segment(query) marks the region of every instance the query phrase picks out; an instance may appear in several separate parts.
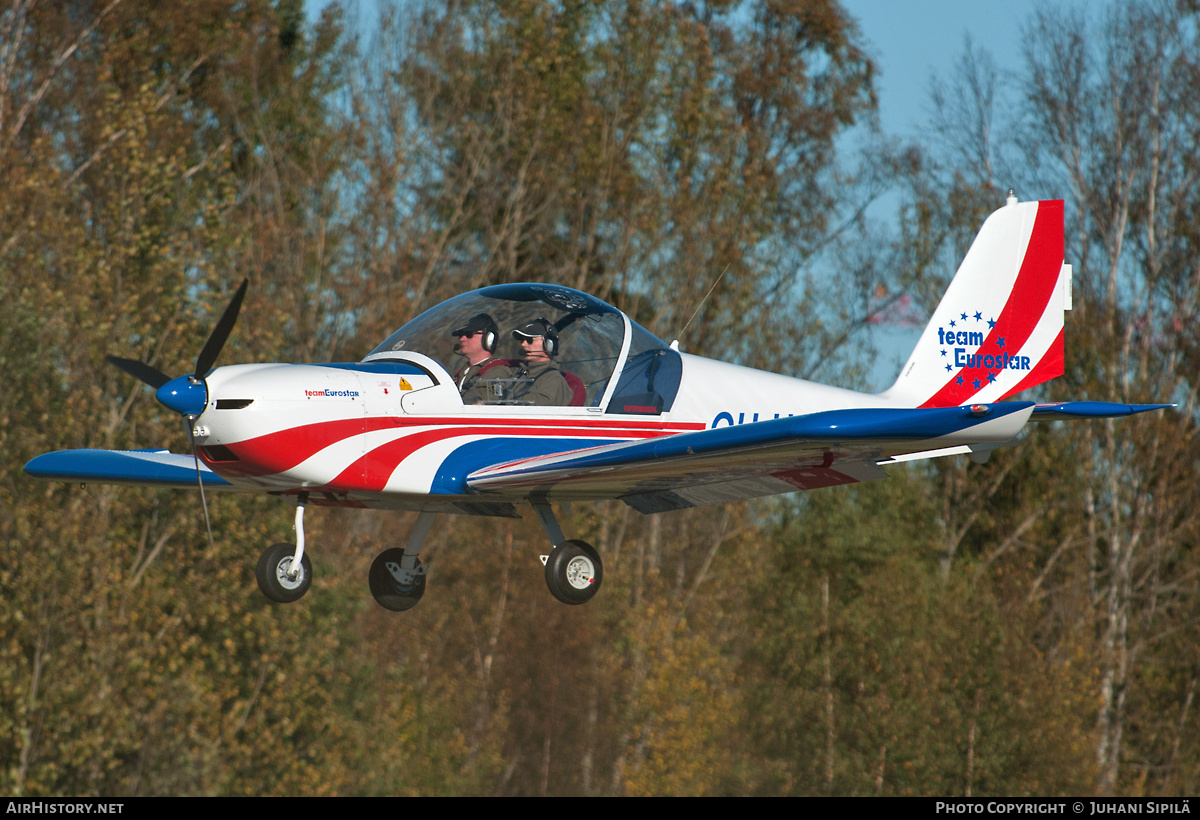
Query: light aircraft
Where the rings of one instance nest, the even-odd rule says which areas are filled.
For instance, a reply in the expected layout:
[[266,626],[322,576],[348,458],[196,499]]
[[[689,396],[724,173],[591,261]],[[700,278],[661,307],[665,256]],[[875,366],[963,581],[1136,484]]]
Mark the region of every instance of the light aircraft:
[[[261,591],[274,602],[297,601],[314,577],[302,528],[306,504],[418,511],[419,515],[405,547],[384,550],[370,567],[369,587],[380,605],[399,612],[413,607],[424,593],[426,568],[418,552],[438,513],[517,517],[517,505],[530,504],[553,546],[542,560],[550,593],[568,605],[593,598],[603,579],[602,559],[588,543],[563,537],[552,504],[587,499],[619,499],[644,514],[885,478],[887,464],[962,454],[982,463],[993,449],[1013,444],[1028,421],[1122,416],[1170,406],[1075,402],[1046,404],[1002,400],[1062,374],[1064,311],[1070,308],[1071,269],[1063,263],[1063,201],[1019,202],[1010,194],[1007,204],[988,217],[894,385],[880,394],[860,393],[690,355],[660,340],[608,303],[569,288],[542,284],[505,284],[466,293],[432,308],[406,324],[358,363],[213,365],[236,320],[247,282],[238,290],[197,359],[194,374],[172,378],[141,362],[109,356],[109,361],[156,389],[157,400],[183,417],[194,452],[73,450],[38,455],[24,467],[32,477],[272,494],[296,503],[296,543],[278,543],[263,551],[256,573]],[[517,356],[515,330],[541,319],[557,366],[574,386],[570,407],[528,404],[528,381],[515,367],[501,369],[504,379],[482,375],[484,402],[464,404],[455,375],[463,365],[452,331],[486,314],[498,330],[481,331],[489,352]]]

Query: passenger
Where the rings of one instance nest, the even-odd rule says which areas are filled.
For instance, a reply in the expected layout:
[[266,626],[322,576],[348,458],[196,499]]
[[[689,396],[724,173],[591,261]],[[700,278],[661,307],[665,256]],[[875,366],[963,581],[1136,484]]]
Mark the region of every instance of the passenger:
[[464,326],[451,331],[451,335],[458,337],[457,353],[467,359],[467,366],[455,373],[455,381],[465,404],[477,404],[495,403],[502,397],[489,394],[490,381],[496,379],[511,379],[514,372],[508,360],[496,358],[494,354],[499,340],[497,323],[487,314],[480,314],[470,318]]
[[521,343],[524,362],[517,376],[533,381],[519,388],[515,397],[519,403],[546,406],[566,406],[572,403],[574,392],[561,371],[550,360],[559,353],[557,331],[551,323],[541,317],[513,331],[513,337]]

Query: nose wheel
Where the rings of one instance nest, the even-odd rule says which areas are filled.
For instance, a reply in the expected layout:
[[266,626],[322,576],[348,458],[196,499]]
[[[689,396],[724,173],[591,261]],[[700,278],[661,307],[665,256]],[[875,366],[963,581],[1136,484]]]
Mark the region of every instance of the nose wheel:
[[256,569],[256,578],[260,589],[267,598],[278,603],[289,603],[300,599],[310,588],[313,576],[312,566],[308,555],[302,555],[298,568],[295,565],[295,546],[288,543],[277,543],[268,548],[262,553]]
[[311,585],[313,576],[311,561],[305,551],[305,540],[303,522],[305,508],[308,500],[308,493],[300,493],[297,498],[295,525],[297,536],[297,544],[277,543],[267,548],[260,557],[256,570],[256,577],[260,590],[268,599],[278,603],[290,603],[302,598]]
[[551,594],[560,602],[570,605],[582,604],[591,600],[599,590],[603,575],[603,568],[597,551],[585,542],[577,540],[567,540],[555,547],[545,561],[545,578]]

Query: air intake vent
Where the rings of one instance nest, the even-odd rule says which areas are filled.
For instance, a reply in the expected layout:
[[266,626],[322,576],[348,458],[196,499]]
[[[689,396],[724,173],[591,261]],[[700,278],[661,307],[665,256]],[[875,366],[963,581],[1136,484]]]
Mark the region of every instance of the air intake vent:
[[254,399],[218,399],[216,402],[216,410],[233,410],[242,409],[253,403]]
[[220,445],[206,445],[198,447],[206,461],[213,463],[235,462],[239,460],[237,455],[227,447]]

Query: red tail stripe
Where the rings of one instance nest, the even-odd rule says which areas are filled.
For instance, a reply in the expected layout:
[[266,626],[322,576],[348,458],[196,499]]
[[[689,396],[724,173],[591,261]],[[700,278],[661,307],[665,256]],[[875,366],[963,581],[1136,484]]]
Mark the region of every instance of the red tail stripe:
[[1039,362],[1024,379],[1000,398],[1003,399],[1064,374],[1064,340],[1063,332],[1061,328],[1055,340]]
[[[975,355],[982,356],[1019,352],[1043,315],[1057,284],[1063,256],[1063,201],[1055,200],[1039,203],[1034,225],[1014,287],[995,325]],[[972,383],[981,376],[975,375],[959,384],[956,377],[968,372],[964,367],[952,375],[941,389],[920,406],[925,407],[947,407],[965,403],[980,389]],[[983,373],[986,380],[986,370],[977,367],[972,373]],[[1005,339],[1005,348],[998,347],[999,338]],[[1040,362],[1029,375],[1041,369]]]

